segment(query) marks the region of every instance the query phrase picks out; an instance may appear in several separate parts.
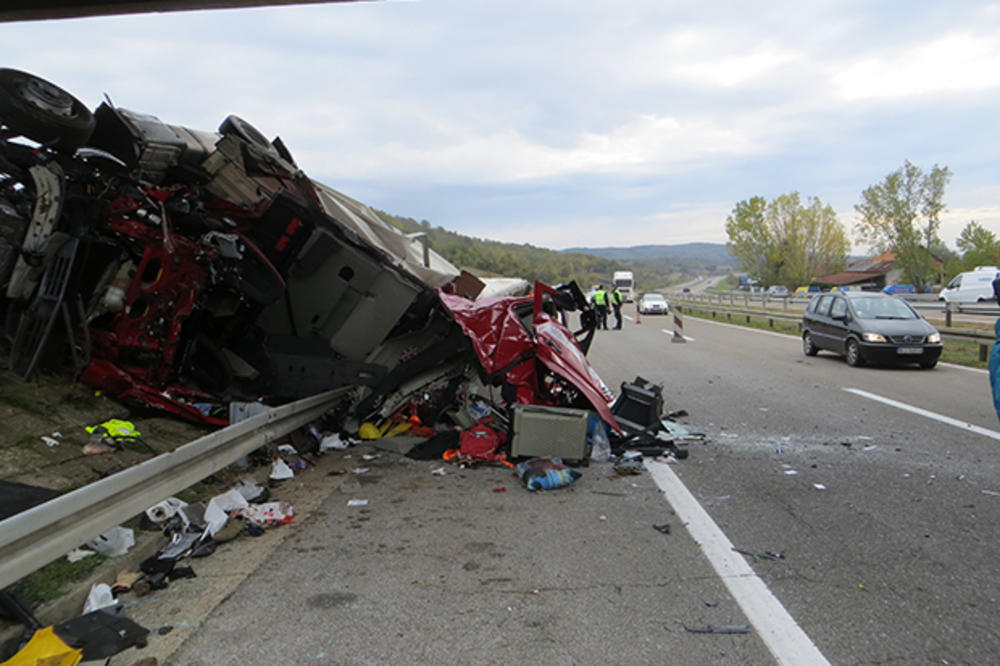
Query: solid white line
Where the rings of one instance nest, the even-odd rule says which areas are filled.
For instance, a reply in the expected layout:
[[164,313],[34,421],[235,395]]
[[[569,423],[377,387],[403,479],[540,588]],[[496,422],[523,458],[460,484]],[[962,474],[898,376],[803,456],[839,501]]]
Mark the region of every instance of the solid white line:
[[859,389],[845,387],[843,390],[876,401],[935,420],[950,425],[988,437],[1000,440],[1000,432],[991,430],[966,422],[910,405]]
[[[686,342],[695,342],[695,339],[686,335],[682,334],[682,336]],[[661,332],[665,333],[665,334],[673,336],[673,331],[671,330],[665,329],[661,329]]]
[[676,475],[669,465],[646,459],[645,464],[652,477],[701,549],[779,664],[790,664],[806,666],[830,664],[824,656],[741,555],[733,551],[733,545]]
[[726,323],[698,317],[699,318],[691,318],[701,323],[707,323],[715,325],[763,334],[773,336],[798,340],[799,336],[766,330]]

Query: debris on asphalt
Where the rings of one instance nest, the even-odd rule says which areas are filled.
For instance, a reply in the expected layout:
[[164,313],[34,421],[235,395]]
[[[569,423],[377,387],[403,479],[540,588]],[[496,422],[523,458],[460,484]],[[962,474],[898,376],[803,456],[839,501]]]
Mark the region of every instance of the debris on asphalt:
[[786,559],[782,553],[775,553],[770,551],[758,552],[743,549],[735,547],[731,549],[737,553],[751,557],[756,560],[781,560]]
[[126,528],[118,526],[109,530],[86,542],[86,546],[103,555],[110,557],[117,557],[125,554],[135,543],[134,531],[130,528]]
[[750,625],[723,625],[719,626],[707,625],[703,627],[690,627],[682,623],[685,630],[690,633],[709,634],[748,634],[750,631]]
[[654,524],[652,527],[656,530],[664,534],[670,535],[671,531],[671,526],[668,522],[663,524]]
[[518,476],[529,491],[546,490],[552,490],[572,484],[582,476],[582,472],[564,465],[559,458],[536,458],[517,464],[516,471]]
[[813,486],[816,490],[823,491],[827,490],[827,486],[825,484],[819,483],[813,483]]
[[347,503],[347,507],[364,507],[368,506],[369,500],[365,499],[350,499]]

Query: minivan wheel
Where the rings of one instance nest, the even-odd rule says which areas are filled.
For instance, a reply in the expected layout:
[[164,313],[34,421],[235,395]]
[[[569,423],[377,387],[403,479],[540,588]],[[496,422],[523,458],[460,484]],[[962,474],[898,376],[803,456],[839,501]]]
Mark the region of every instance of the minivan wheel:
[[855,339],[848,339],[846,346],[846,360],[848,364],[853,367],[857,367],[864,364],[864,360],[862,356],[859,344]]
[[819,350],[818,347],[814,344],[810,333],[806,332],[803,336],[802,341],[804,354],[808,356],[816,356]]

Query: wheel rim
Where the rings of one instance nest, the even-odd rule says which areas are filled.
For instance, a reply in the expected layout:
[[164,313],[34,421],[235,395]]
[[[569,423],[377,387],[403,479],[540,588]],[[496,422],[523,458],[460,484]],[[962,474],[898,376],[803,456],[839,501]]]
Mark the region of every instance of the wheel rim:
[[853,365],[857,364],[858,358],[858,349],[857,344],[853,341],[849,341],[847,348],[847,357],[849,364]]
[[44,80],[35,78],[30,78],[22,82],[18,89],[22,99],[42,111],[67,118],[75,118],[73,99],[70,95],[58,87]]

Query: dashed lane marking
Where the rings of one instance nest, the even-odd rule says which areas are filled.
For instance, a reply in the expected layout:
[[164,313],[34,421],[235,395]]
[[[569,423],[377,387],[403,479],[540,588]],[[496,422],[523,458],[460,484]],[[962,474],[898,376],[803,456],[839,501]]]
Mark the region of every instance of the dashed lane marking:
[[677,476],[668,464],[648,460],[644,462],[652,477],[707,558],[779,664],[793,664],[801,666],[828,666],[829,662],[741,555],[735,553],[731,542]]
[[1000,440],[1000,432],[995,431],[914,406],[859,389],[845,387],[843,390],[896,408],[923,416],[964,430],[973,432],[993,439]]
[[[686,342],[695,342],[695,339],[686,335],[682,334],[682,336]],[[661,329],[661,333],[662,332],[668,335],[673,336],[673,331],[671,330],[665,329]]]

